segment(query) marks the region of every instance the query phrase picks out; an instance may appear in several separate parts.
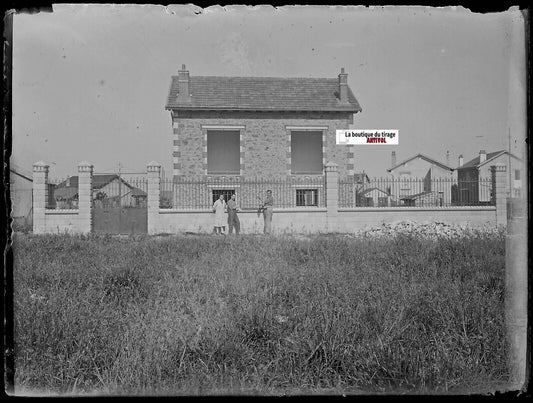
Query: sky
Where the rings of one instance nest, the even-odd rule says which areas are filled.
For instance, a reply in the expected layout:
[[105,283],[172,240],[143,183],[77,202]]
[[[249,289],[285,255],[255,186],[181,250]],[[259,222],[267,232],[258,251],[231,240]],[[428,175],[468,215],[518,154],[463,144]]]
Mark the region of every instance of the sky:
[[191,75],[288,77],[337,77],[342,66],[348,74],[348,83],[362,107],[349,129],[399,129],[399,145],[368,145],[355,147],[355,170],[376,177],[386,176],[391,163],[391,150],[396,152],[398,163],[420,152],[445,164],[448,150],[450,165],[456,168],[459,154],[467,161],[477,156],[481,149],[491,152],[509,148],[521,158],[525,131],[520,119],[523,107],[523,78],[520,74],[520,51],[523,39],[520,14],[516,10],[485,14],[473,13],[463,8],[290,6],[276,9],[270,6],[250,7],[245,6],[200,8],[195,6],[55,5],[53,13],[15,14],[13,24],[13,134],[11,162],[31,172],[33,163],[42,159],[50,165],[50,178],[76,175],[78,162],[89,161],[97,172],[145,172],[147,163],[155,160],[161,164],[167,175],[172,173],[172,126],[170,114],[165,108],[171,78],[184,63]]

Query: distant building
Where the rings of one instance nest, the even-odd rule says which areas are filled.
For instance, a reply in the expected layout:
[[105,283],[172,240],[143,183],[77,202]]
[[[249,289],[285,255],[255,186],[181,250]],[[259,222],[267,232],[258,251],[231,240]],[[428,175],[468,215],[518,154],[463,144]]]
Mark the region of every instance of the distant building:
[[396,155],[393,150],[391,157],[391,167],[386,171],[390,173],[391,183],[390,192],[394,199],[398,199],[402,204],[409,205],[417,205],[416,200],[426,203],[431,200],[431,205],[437,205],[450,204],[452,197],[453,173],[454,169],[447,165],[423,154],[419,153],[399,163],[396,163]]
[[[147,193],[143,190],[135,187],[116,174],[93,174],[93,199],[97,202],[105,202],[112,206],[140,206],[146,203]],[[54,190],[54,198],[57,208],[61,209],[78,207],[78,176],[72,176],[57,185]]]
[[458,200],[472,200],[482,202],[490,202],[491,199],[490,186],[491,173],[490,166],[500,163],[509,167],[507,169],[510,180],[508,180],[507,193],[510,197],[520,197],[522,189],[523,175],[523,160],[504,150],[488,153],[484,150],[480,150],[479,155],[463,164],[463,157],[459,156],[459,166],[457,167],[458,191]]
[[15,228],[25,227],[30,228],[32,227],[32,197],[33,181],[31,173],[17,167],[10,167],[10,173],[9,184],[11,204],[11,216]]
[[364,207],[388,207],[396,205],[390,194],[388,194],[385,190],[374,187],[370,187],[357,192],[357,206]]

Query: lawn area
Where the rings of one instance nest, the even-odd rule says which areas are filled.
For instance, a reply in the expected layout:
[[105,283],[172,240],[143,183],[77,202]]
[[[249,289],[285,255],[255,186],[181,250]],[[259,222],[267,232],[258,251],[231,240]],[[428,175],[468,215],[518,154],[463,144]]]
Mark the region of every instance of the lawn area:
[[505,241],[503,233],[469,233],[456,237],[426,239],[412,234],[366,237],[324,235],[308,238],[251,236],[221,237],[202,235],[124,238],[85,236],[15,234],[14,242],[15,392],[134,394],[229,394],[412,393],[491,392],[506,376],[503,299],[504,295]]

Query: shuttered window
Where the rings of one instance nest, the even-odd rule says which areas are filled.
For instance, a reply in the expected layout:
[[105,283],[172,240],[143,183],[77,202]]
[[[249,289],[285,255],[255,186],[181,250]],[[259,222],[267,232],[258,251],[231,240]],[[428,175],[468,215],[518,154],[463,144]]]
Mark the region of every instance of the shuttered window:
[[323,171],[322,131],[291,131],[291,171],[293,174],[316,173],[322,173]]
[[240,132],[237,130],[207,130],[207,169],[208,173],[225,173],[240,174]]

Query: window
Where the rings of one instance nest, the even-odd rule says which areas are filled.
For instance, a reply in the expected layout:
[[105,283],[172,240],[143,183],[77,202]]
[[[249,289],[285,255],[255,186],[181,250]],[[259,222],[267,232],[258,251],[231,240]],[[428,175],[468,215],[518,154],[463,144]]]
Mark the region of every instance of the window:
[[207,130],[207,172],[213,174],[223,173],[240,174],[240,132],[237,130]]
[[296,189],[296,206],[318,206],[318,189]]
[[515,180],[520,180],[520,170],[516,169],[515,170]]
[[304,173],[322,173],[324,168],[323,166],[322,131],[291,131],[291,171],[293,174]]
[[231,195],[236,193],[234,189],[213,189],[212,192],[212,203],[214,204],[215,201],[219,199],[220,195],[222,194],[226,203],[231,199]]

